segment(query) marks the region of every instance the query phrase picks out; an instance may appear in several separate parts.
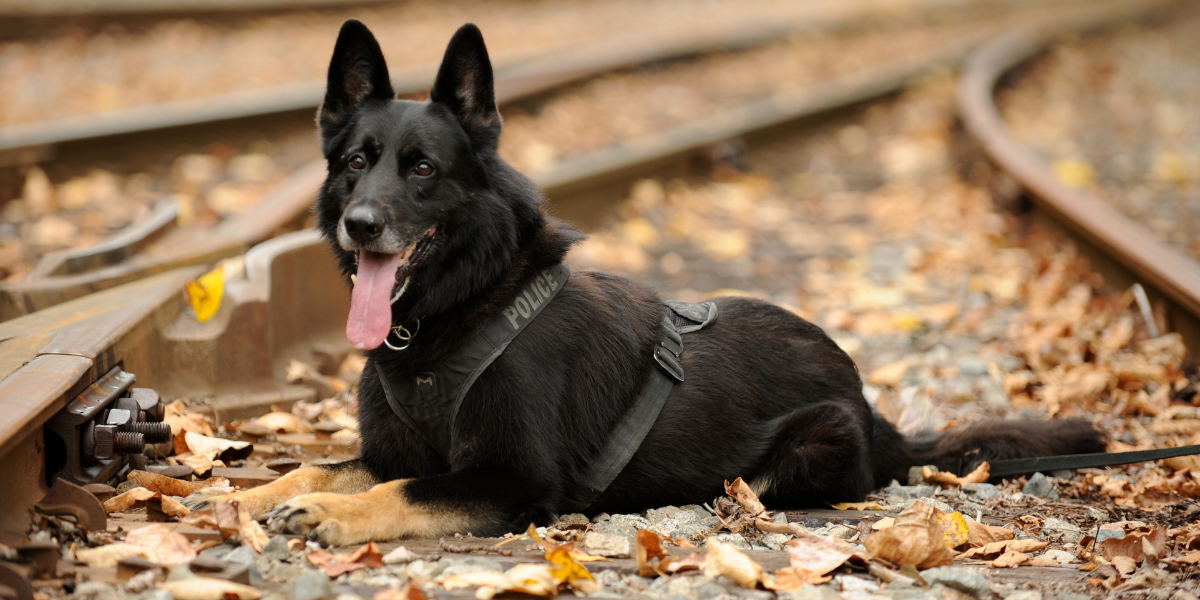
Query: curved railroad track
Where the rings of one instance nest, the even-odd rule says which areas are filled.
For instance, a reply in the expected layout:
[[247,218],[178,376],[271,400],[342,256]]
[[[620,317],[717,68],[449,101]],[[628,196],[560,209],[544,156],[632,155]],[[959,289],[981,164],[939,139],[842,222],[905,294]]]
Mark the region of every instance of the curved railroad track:
[[[310,163],[292,175],[244,220],[230,219],[196,252],[196,235],[170,232],[175,217],[170,206],[98,247],[48,256],[25,287],[5,286],[4,322],[0,326],[0,476],[15,493],[0,496],[0,541],[20,536],[20,518],[48,492],[42,425],[92,385],[120,369],[138,375],[138,384],[156,389],[164,397],[212,397],[207,409],[227,419],[263,413],[270,407],[317,399],[312,389],[284,384],[285,365],[316,343],[341,344],[348,298],[332,259],[312,229],[274,235],[303,212],[324,175],[324,164]],[[1185,329],[1200,312],[1200,266],[1169,249],[1114,211],[1105,212],[1095,199],[1061,185],[1007,133],[992,100],[993,87],[1004,74],[1063,34],[1167,10],[1172,4],[1119,2],[1017,30],[982,45],[983,36],[970,35],[920,56],[905,57],[877,68],[798,91],[780,93],[633,141],[561,161],[531,174],[559,214],[582,222],[625,197],[631,183],[644,176],[679,173],[690,160],[729,140],[764,141],[789,130],[844,116],[849,110],[906,88],[913,82],[966,61],[957,97],[966,128],[991,160],[1038,200],[1038,206],[1145,284],[1181,312],[1172,322],[1194,348],[1199,340]],[[198,324],[179,291],[216,259],[245,254],[225,268],[225,300],[213,320]],[[497,94],[509,101],[598,72],[599,67],[564,66],[526,72]],[[629,64],[632,54],[603,68]]]
[[1089,191],[1070,186],[1060,181],[1049,164],[1016,139],[1004,122],[994,101],[994,90],[1003,77],[1068,34],[1095,29],[1111,22],[1152,15],[1163,9],[1165,3],[1129,3],[1108,8],[1082,13],[1064,22],[1017,28],[981,46],[964,63],[958,90],[958,104],[966,130],[996,167],[1029,194],[1040,214],[1062,225],[1064,230],[1077,238],[1112,284],[1122,288],[1138,282],[1149,288],[1149,298],[1166,304],[1172,328],[1183,335],[1190,348],[1200,348],[1200,263],[1162,241],[1143,225],[1129,218]]

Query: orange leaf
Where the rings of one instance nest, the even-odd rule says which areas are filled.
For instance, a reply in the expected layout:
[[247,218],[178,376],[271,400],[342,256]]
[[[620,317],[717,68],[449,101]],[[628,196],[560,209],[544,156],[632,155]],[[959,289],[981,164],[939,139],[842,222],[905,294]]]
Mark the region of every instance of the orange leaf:
[[662,548],[660,539],[657,533],[647,530],[638,530],[636,537],[636,552],[639,575],[643,577],[654,577],[658,574],[656,570],[651,564],[651,560],[667,558],[667,553]]

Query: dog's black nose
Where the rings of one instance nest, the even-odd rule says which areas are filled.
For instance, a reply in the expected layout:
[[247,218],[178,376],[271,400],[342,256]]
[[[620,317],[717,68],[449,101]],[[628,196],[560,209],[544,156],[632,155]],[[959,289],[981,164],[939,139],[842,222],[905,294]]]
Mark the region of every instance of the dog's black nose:
[[379,210],[369,205],[359,205],[349,208],[343,217],[343,219],[347,234],[355,241],[361,243],[367,243],[376,239],[381,235],[384,229],[385,221],[383,216]]

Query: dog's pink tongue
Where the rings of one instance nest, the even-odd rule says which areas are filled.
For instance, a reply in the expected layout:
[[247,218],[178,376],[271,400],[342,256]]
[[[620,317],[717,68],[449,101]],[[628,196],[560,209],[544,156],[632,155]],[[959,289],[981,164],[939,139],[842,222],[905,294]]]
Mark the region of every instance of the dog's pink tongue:
[[382,344],[386,338],[392,326],[392,317],[390,300],[395,283],[395,279],[401,258],[401,254],[383,254],[365,251],[359,251],[358,268],[352,293],[351,304],[346,330],[347,338],[358,349],[373,349]]

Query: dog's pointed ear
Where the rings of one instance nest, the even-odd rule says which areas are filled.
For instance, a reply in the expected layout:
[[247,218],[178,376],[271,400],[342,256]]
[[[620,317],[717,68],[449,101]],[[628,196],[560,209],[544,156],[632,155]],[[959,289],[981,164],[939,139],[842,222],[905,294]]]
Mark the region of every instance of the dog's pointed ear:
[[466,131],[474,140],[493,145],[497,144],[501,125],[501,118],[495,102],[493,72],[487,50],[480,30],[474,24],[465,24],[455,33],[448,45],[430,96],[432,102],[445,105],[456,115]]
[[389,100],[394,97],[385,60],[378,42],[368,28],[358,20],[350,19],[343,24],[336,42],[327,77],[327,90],[319,112],[318,120],[323,129],[340,127],[346,123],[363,102],[369,99]]

